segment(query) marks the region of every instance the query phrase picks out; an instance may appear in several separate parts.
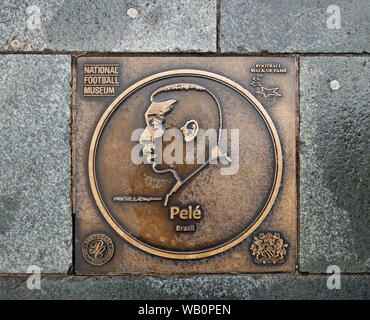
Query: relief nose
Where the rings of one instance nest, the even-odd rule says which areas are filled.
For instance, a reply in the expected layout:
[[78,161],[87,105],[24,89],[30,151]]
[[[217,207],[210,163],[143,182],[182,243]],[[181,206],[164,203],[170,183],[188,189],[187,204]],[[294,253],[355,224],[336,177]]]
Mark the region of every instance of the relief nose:
[[144,144],[150,142],[152,142],[152,137],[147,127],[140,136],[139,139],[140,144]]

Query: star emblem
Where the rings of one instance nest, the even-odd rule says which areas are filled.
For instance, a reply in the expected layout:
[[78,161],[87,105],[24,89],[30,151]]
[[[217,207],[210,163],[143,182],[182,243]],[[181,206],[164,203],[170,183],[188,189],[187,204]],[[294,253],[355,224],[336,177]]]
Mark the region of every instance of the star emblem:
[[264,98],[266,98],[270,96],[276,96],[280,97],[282,95],[277,92],[279,88],[278,87],[269,89],[262,86],[260,86],[260,90],[258,91],[256,91],[256,93],[263,94]]

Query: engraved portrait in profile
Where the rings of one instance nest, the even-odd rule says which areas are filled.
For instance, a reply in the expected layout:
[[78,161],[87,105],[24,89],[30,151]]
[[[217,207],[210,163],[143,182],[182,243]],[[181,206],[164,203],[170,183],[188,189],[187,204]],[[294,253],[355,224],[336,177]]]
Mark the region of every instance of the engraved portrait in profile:
[[[211,163],[215,163],[219,159],[223,159],[222,163],[230,163],[231,161],[227,154],[221,152],[220,145],[221,133],[223,121],[222,110],[219,102],[214,94],[206,88],[200,85],[193,83],[184,83],[175,83],[160,87],[153,92],[150,97],[150,102],[144,114],[145,122],[146,126],[139,138],[139,142],[142,148],[144,163],[150,165],[153,171],[158,174],[163,174],[170,173],[174,179],[174,183],[171,188],[163,197],[163,205],[167,206],[171,196],[189,180],[196,175],[206,166]],[[189,115],[181,109],[197,102],[197,100],[189,102],[180,107],[177,100],[161,98],[159,94],[173,91],[194,91],[203,92],[211,98],[212,102],[207,104],[205,103],[193,106],[194,113]],[[171,160],[166,159],[166,154],[163,154],[166,137],[166,132],[175,137],[175,144],[184,144],[181,146],[174,146],[174,151],[181,154],[175,155],[175,160],[173,164]],[[206,110],[196,110],[200,108],[208,108],[210,107],[216,109],[218,117],[213,124],[201,122],[201,114]],[[206,145],[204,134],[206,130],[213,130],[215,140],[213,144]],[[189,144],[193,152],[191,155],[186,158],[186,151],[189,151]],[[190,170],[187,169],[188,163],[192,164]],[[194,162],[198,162],[196,166],[194,168]],[[194,146],[197,143],[196,153]]]

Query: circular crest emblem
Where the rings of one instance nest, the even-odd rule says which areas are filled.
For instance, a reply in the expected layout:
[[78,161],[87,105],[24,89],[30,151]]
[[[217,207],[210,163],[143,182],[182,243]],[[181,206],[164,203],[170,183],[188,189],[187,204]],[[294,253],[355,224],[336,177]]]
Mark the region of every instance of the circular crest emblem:
[[82,246],[82,254],[86,261],[91,264],[99,266],[105,264],[110,261],[114,253],[114,244],[110,238],[103,234],[93,234],[86,238]]

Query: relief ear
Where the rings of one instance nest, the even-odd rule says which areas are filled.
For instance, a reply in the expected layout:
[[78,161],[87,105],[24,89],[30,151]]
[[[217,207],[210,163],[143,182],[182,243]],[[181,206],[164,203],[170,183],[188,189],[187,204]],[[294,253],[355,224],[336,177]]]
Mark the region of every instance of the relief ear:
[[185,142],[189,142],[193,140],[197,136],[199,129],[199,124],[196,119],[192,119],[185,122],[185,123],[180,129],[182,132],[183,133]]

